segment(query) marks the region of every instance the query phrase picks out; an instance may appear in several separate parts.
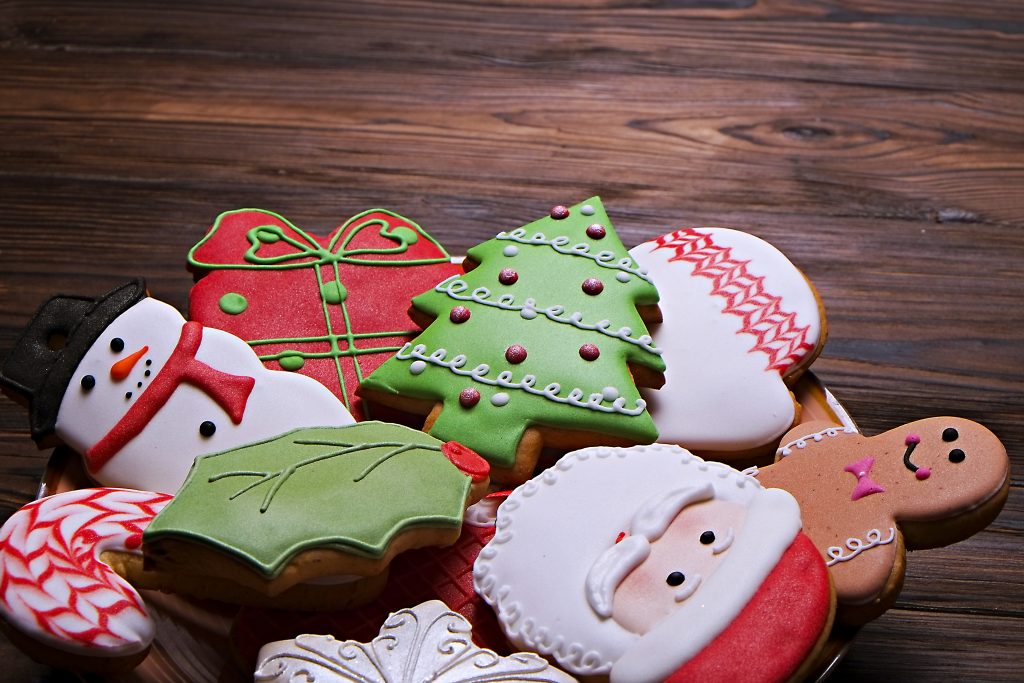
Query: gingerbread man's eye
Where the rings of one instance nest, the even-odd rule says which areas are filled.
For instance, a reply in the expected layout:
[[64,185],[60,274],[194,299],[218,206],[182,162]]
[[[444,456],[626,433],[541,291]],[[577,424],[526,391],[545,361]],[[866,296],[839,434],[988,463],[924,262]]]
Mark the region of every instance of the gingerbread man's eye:
[[945,429],[942,433],[942,440],[945,442],[950,442],[955,441],[959,436],[959,432],[954,428],[950,427]]
[[699,538],[701,544],[705,545],[709,545],[713,543],[716,539],[714,532],[710,530],[707,530],[702,533]]
[[118,353],[124,350],[125,344],[123,339],[115,337],[111,340],[110,345],[111,350]]
[[966,455],[964,451],[960,449],[953,449],[948,456],[949,461],[953,463],[960,463],[964,461],[966,457]]
[[666,583],[670,586],[675,587],[681,585],[685,580],[685,576],[682,572],[674,571],[668,575],[666,579]]

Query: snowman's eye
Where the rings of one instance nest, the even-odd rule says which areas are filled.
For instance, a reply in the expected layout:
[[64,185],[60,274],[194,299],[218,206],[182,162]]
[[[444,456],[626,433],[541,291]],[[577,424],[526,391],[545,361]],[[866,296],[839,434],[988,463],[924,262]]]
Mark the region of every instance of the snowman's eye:
[[961,449],[953,449],[948,455],[949,461],[953,463],[960,463],[964,461],[966,457],[965,452]]
[[716,539],[715,533],[711,530],[707,530],[702,533],[699,538],[701,544],[705,545],[709,545],[713,543]]
[[675,587],[681,585],[685,580],[685,576],[682,572],[674,571],[669,574],[666,579],[666,583],[670,586]]
[[116,353],[123,351],[125,344],[123,339],[115,337],[111,340],[110,345],[111,350]]
[[211,421],[206,420],[200,424],[199,429],[200,434],[204,437],[210,437],[215,433],[216,429],[216,425]]
[[81,386],[84,391],[89,391],[95,387],[96,381],[94,375],[86,375],[81,378]]

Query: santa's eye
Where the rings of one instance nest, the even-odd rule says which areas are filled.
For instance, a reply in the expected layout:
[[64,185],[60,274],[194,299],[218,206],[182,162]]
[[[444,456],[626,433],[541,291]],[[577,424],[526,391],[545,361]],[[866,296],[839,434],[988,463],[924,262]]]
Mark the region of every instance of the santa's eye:
[[111,339],[110,346],[111,350],[116,353],[123,351],[125,344],[122,338],[116,338]]
[[670,586],[675,587],[681,585],[685,580],[685,576],[682,572],[674,571],[668,575],[666,579],[666,583]]
[[206,420],[200,424],[199,429],[200,434],[204,437],[209,437],[213,435],[216,431],[216,425],[211,421]]
[[953,449],[948,456],[949,461],[953,463],[960,463],[964,461],[966,457],[966,455],[964,451],[960,449]]
[[81,386],[84,391],[89,391],[95,387],[96,381],[94,375],[86,375],[81,378]]
[[699,538],[701,544],[708,545],[712,544],[716,539],[715,533],[711,530],[707,530],[702,533]]
[[959,436],[959,432],[954,428],[950,427],[945,429],[942,433],[942,440],[945,442],[950,442],[955,441]]

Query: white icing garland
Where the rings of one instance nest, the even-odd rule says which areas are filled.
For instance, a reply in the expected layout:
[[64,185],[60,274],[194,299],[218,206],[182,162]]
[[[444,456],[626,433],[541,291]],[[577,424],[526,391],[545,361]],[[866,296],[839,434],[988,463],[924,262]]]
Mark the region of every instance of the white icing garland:
[[549,239],[542,233],[535,233],[531,238],[526,238],[526,229],[518,228],[509,232],[502,231],[495,236],[497,240],[509,240],[524,244],[549,246],[559,253],[566,255],[584,257],[592,260],[599,266],[616,269],[633,275],[651,284],[651,281],[645,269],[633,265],[634,261],[628,256],[623,258],[616,262],[614,253],[606,250],[594,254],[590,253],[590,244],[580,243],[568,248],[564,248],[573,241],[567,236],[560,236]]
[[855,537],[848,538],[845,543],[846,548],[851,552],[847,555],[841,546],[830,546],[825,553],[830,558],[826,563],[829,568],[839,562],[849,561],[865,551],[878,546],[892,543],[895,538],[895,528],[889,527],[890,534],[888,538],[883,540],[879,529],[870,529],[865,536],[865,540]]
[[470,287],[459,275],[453,275],[435,286],[435,291],[447,294],[450,298],[462,301],[472,301],[479,304],[509,311],[520,311],[520,315],[527,320],[535,318],[539,313],[554,322],[568,324],[585,331],[595,331],[627,342],[639,346],[649,352],[660,355],[663,351],[654,345],[653,337],[646,335],[635,338],[631,337],[632,330],[628,327],[622,327],[617,330],[611,330],[611,321],[602,320],[592,325],[582,322],[583,313],[578,311],[561,318],[566,311],[565,307],[557,304],[541,309],[536,308],[536,301],[532,298],[526,298],[522,305],[515,305],[515,296],[511,294],[502,295],[495,301],[489,300],[492,292],[483,286],[472,291],[469,296],[460,295]]
[[537,377],[528,373],[518,382],[512,380],[512,371],[501,371],[495,380],[485,377],[491,370],[489,365],[481,363],[471,370],[461,370],[468,360],[464,354],[458,354],[449,361],[445,360],[448,353],[446,349],[440,348],[426,356],[427,345],[408,342],[398,352],[395,357],[399,360],[409,360],[420,361],[447,368],[454,374],[466,377],[483,384],[510,389],[519,389],[558,403],[605,413],[616,413],[633,416],[642,414],[646,407],[646,401],[638,398],[635,402],[636,408],[625,408],[626,399],[620,396],[613,401],[611,406],[602,405],[605,397],[603,392],[592,393],[586,401],[581,400],[585,394],[581,388],[573,388],[566,397],[559,396],[561,385],[553,381],[542,389],[534,389]]
[[837,426],[827,428],[815,433],[809,434],[798,438],[780,447],[777,451],[777,455],[784,457],[791,454],[793,448],[802,449],[808,445],[808,441],[820,442],[825,436],[832,437],[842,434],[857,434],[858,432],[856,428],[852,426],[841,427]]

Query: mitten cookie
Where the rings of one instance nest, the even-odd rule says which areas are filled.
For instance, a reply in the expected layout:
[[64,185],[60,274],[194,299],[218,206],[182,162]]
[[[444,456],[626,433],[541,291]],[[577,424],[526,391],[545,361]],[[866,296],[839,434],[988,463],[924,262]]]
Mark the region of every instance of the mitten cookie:
[[439,438],[460,440],[488,459],[496,481],[518,483],[530,477],[542,446],[570,448],[599,443],[623,445],[654,442],[658,434],[635,385],[660,386],[664,367],[660,351],[647,333],[645,321],[657,320],[658,291],[621,245],[597,196],[573,207],[555,206],[548,217],[499,235],[467,251],[466,274],[449,278],[413,300],[415,310],[430,321],[429,326],[361,384],[360,393],[367,399],[414,412],[429,413],[424,429]]
[[834,599],[824,561],[801,530],[800,511],[794,498],[783,490],[763,488],[757,481],[727,466],[704,461],[676,446],[657,445],[624,449],[590,448],[569,453],[550,469],[515,490],[499,510],[496,535],[481,552],[473,569],[476,588],[494,609],[512,644],[550,656],[569,673],[586,676],[608,675],[613,683],[657,683],[663,681],[784,681],[802,676],[813,666],[830,630]]
[[921,549],[951,544],[966,538],[988,525],[999,514],[1009,490],[1009,462],[1003,445],[986,427],[964,418],[938,417],[916,421],[871,438],[848,428],[814,424],[800,425],[787,435],[773,465],[761,468],[756,476],[763,485],[786,489],[800,502],[805,530],[826,560],[836,587],[840,620],[849,623],[863,623],[878,616],[893,604],[902,586],[906,549]]
[[663,323],[652,330],[655,342],[663,351],[667,367],[664,386],[657,391],[641,390],[659,431],[659,441],[674,443],[717,459],[733,459],[761,454],[774,449],[780,437],[799,420],[799,409],[789,389],[819,353],[826,339],[825,318],[821,302],[809,281],[778,249],[753,235],[725,228],[689,228],[670,233],[629,250],[659,288]]
[[330,636],[301,635],[292,640],[269,643],[261,649],[255,681],[285,683],[299,679],[328,683],[480,683],[484,681],[506,681],[548,683],[571,683],[575,680],[533,653],[518,653],[505,657],[477,646],[471,639],[471,628],[468,621],[439,601],[433,600],[391,613],[380,628],[378,636],[368,643],[351,640],[339,641]]
[[89,475],[101,484],[173,493],[183,481],[196,456],[242,445],[299,427],[352,424],[353,420],[340,401],[320,384],[305,377],[266,370],[246,343],[230,334],[184,319],[173,307],[147,296],[144,282],[138,278],[98,298],[58,295],[40,308],[5,361],[0,376],[0,387],[29,406],[32,437],[43,447],[59,440],[83,456]]
[[189,251],[188,265],[199,280],[191,290],[189,319],[230,332],[250,343],[268,368],[294,371],[317,379],[338,396],[357,419],[364,419],[361,401],[353,394],[359,382],[419,331],[408,314],[410,298],[460,271],[440,244],[417,224],[385,209],[372,209],[353,216],[324,239],[305,232],[277,214],[255,208],[221,213],[205,237]]

